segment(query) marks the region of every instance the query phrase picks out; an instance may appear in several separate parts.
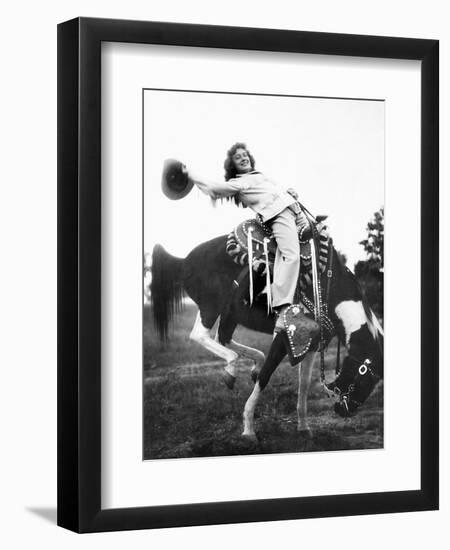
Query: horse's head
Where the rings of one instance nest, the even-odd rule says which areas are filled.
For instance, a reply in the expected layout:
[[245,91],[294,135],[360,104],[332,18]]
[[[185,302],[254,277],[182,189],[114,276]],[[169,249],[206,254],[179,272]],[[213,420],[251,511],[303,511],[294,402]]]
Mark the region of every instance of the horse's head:
[[[336,396],[338,400],[335,404],[334,409],[336,413],[343,417],[349,417],[356,413],[358,408],[365,402],[383,375],[382,335],[379,340],[371,338],[367,331],[360,331],[364,334],[355,334],[355,338],[351,337],[348,355],[343,362],[342,368],[335,380],[331,383],[326,385],[327,390],[331,392]],[[361,347],[361,341],[365,341],[366,345]],[[370,345],[366,344],[370,341]]]
[[361,362],[352,357],[347,357],[344,361],[343,367],[340,373],[332,383],[326,385],[327,389],[332,392],[338,399],[334,407],[335,412],[342,417],[349,417],[356,413],[358,408],[362,405],[372,392],[378,382],[380,377],[375,370],[372,361],[368,358]]

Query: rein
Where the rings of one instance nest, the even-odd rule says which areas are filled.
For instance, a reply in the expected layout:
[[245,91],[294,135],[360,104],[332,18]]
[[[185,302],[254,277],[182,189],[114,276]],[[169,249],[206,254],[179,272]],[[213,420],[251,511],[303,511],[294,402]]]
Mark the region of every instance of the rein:
[[[324,389],[328,395],[332,394],[337,395],[343,400],[344,404],[348,409],[347,402],[356,387],[354,383],[349,385],[347,392],[341,393],[339,389],[329,390],[326,383],[325,374],[325,347],[326,341],[324,333],[324,326],[326,326],[328,333],[332,334],[334,327],[329,317],[329,304],[333,275],[333,243],[331,238],[329,239],[326,271],[326,283],[324,301],[322,295],[322,282],[320,276],[317,275],[317,252],[319,245],[319,234],[317,230],[314,217],[304,206],[300,204],[306,215],[311,228],[313,241],[312,252],[315,252],[312,258],[313,264],[313,289],[314,303],[311,309],[314,313],[315,319],[319,326],[320,375],[320,381]],[[370,359],[366,359],[362,361],[348,354],[348,357],[360,365],[356,379],[367,374],[377,381],[381,378],[370,368],[372,363]],[[340,338],[338,337],[335,371],[337,377],[340,373]],[[353,399],[356,404],[360,404],[357,400]]]
[[[301,205],[308,219],[312,233],[312,245],[313,281],[314,311],[315,319],[319,326],[320,375],[320,380],[323,387],[326,388],[325,375],[325,343],[324,328],[325,318],[329,321],[328,312],[329,301],[333,274],[333,243],[331,237],[329,238],[326,271],[327,280],[324,301],[322,299],[322,286],[321,279],[318,273],[319,234],[313,217],[309,211],[302,205]],[[339,374],[340,366],[340,342],[338,338],[338,346],[336,366],[336,374]]]

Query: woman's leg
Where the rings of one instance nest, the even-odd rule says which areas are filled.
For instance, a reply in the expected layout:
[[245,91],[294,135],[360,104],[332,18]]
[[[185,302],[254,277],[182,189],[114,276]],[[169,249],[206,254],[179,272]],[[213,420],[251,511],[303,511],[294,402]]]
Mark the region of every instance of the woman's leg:
[[274,272],[272,288],[273,302],[273,307],[277,307],[287,304],[292,304],[294,297],[298,279],[300,267],[300,250],[294,212],[287,208],[275,217],[272,223],[272,231],[277,244],[277,249],[274,266]]

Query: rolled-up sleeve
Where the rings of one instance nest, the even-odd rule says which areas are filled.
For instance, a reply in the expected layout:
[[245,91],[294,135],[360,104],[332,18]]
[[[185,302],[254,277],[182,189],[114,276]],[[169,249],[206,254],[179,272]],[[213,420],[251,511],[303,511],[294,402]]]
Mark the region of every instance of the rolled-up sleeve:
[[189,177],[200,190],[213,198],[217,198],[233,196],[246,188],[245,183],[237,179],[232,179],[227,182],[218,182],[205,179],[189,172]]

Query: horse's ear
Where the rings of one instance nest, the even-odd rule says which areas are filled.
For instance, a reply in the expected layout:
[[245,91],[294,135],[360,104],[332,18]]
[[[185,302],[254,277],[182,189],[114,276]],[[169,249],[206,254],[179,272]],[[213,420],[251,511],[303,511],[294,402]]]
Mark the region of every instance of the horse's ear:
[[178,200],[186,196],[191,190],[193,186],[193,181],[189,179],[185,166],[179,161],[175,159],[166,159],[164,162],[161,183],[161,187],[164,194],[171,200]]
[[317,223],[320,223],[324,221],[328,218],[328,215],[318,215],[317,217],[316,215],[316,219],[315,217]]

